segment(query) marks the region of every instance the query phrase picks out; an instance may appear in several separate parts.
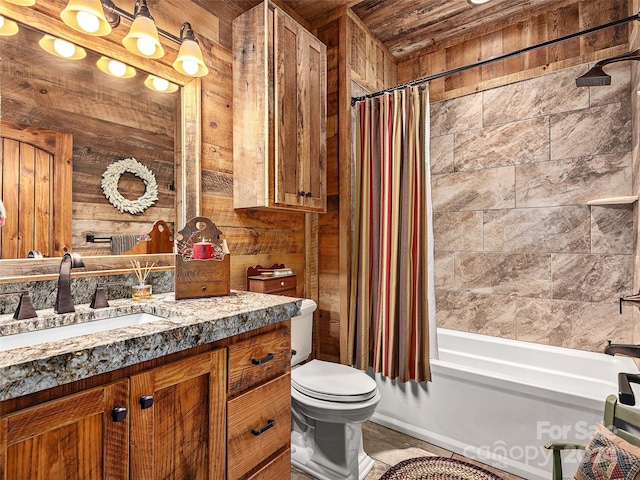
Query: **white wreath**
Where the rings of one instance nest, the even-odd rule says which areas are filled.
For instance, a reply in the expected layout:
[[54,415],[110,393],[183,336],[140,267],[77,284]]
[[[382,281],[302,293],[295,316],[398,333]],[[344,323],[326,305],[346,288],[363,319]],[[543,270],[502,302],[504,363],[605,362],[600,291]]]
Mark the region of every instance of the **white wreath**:
[[[101,185],[105,196],[111,204],[121,212],[127,212],[133,214],[139,214],[154,204],[158,197],[158,190],[155,176],[149,169],[134,158],[128,158],[113,163],[107,167],[102,176],[102,180]],[[118,190],[119,179],[125,171],[131,173],[142,179],[145,185],[145,192],[142,196],[135,200],[126,199]]]

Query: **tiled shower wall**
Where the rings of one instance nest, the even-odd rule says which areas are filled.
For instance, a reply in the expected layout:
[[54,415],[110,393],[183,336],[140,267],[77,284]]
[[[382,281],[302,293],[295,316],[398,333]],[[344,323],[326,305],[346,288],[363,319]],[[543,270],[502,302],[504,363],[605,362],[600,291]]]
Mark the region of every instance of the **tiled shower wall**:
[[634,229],[633,204],[588,206],[588,200],[632,195],[632,144],[630,68],[626,63],[606,67],[612,78],[612,86],[576,88],[575,78],[588,70],[588,64],[517,83],[431,105],[431,160],[434,231],[437,323],[440,327],[600,352],[608,340],[629,343],[633,340],[632,306],[624,306],[622,316],[618,310],[618,297],[633,293]]

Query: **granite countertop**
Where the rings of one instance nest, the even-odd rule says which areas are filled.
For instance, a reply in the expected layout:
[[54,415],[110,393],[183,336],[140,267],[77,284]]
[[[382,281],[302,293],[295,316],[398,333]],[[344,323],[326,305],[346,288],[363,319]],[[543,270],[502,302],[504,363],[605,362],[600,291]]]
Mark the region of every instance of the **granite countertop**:
[[[288,319],[300,313],[301,299],[233,290],[229,296],[175,301],[173,293],[156,295],[149,301],[135,302],[129,299],[109,300],[110,307],[95,310],[86,305],[76,305],[76,313],[57,315],[52,309],[38,310],[38,319],[14,320],[11,315],[0,315],[0,401],[6,400],[136,364],[200,345],[210,343]],[[159,320],[96,333],[2,351],[2,336],[96,320],[138,313],[146,313],[163,317]]]

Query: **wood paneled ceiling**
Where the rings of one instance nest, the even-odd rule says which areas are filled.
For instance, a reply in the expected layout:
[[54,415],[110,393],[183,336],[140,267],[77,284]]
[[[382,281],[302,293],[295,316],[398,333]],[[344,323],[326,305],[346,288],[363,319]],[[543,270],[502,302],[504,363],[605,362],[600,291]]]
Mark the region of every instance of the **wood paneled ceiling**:
[[489,32],[506,23],[514,23],[540,13],[547,11],[551,5],[557,6],[569,2],[565,0],[493,0],[483,5],[473,6],[465,0],[278,0],[291,8],[312,25],[338,8],[349,7],[400,62],[418,54],[446,47],[453,43],[475,36],[479,33]]

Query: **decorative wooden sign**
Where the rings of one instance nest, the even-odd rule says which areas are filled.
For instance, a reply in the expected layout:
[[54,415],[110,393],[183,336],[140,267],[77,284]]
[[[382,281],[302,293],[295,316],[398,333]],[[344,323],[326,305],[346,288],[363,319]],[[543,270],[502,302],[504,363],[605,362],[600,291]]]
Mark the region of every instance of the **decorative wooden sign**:
[[230,257],[225,243],[221,238],[222,233],[211,220],[205,217],[194,217],[188,221],[185,227],[176,234],[175,289],[175,298],[180,299],[230,295]]

